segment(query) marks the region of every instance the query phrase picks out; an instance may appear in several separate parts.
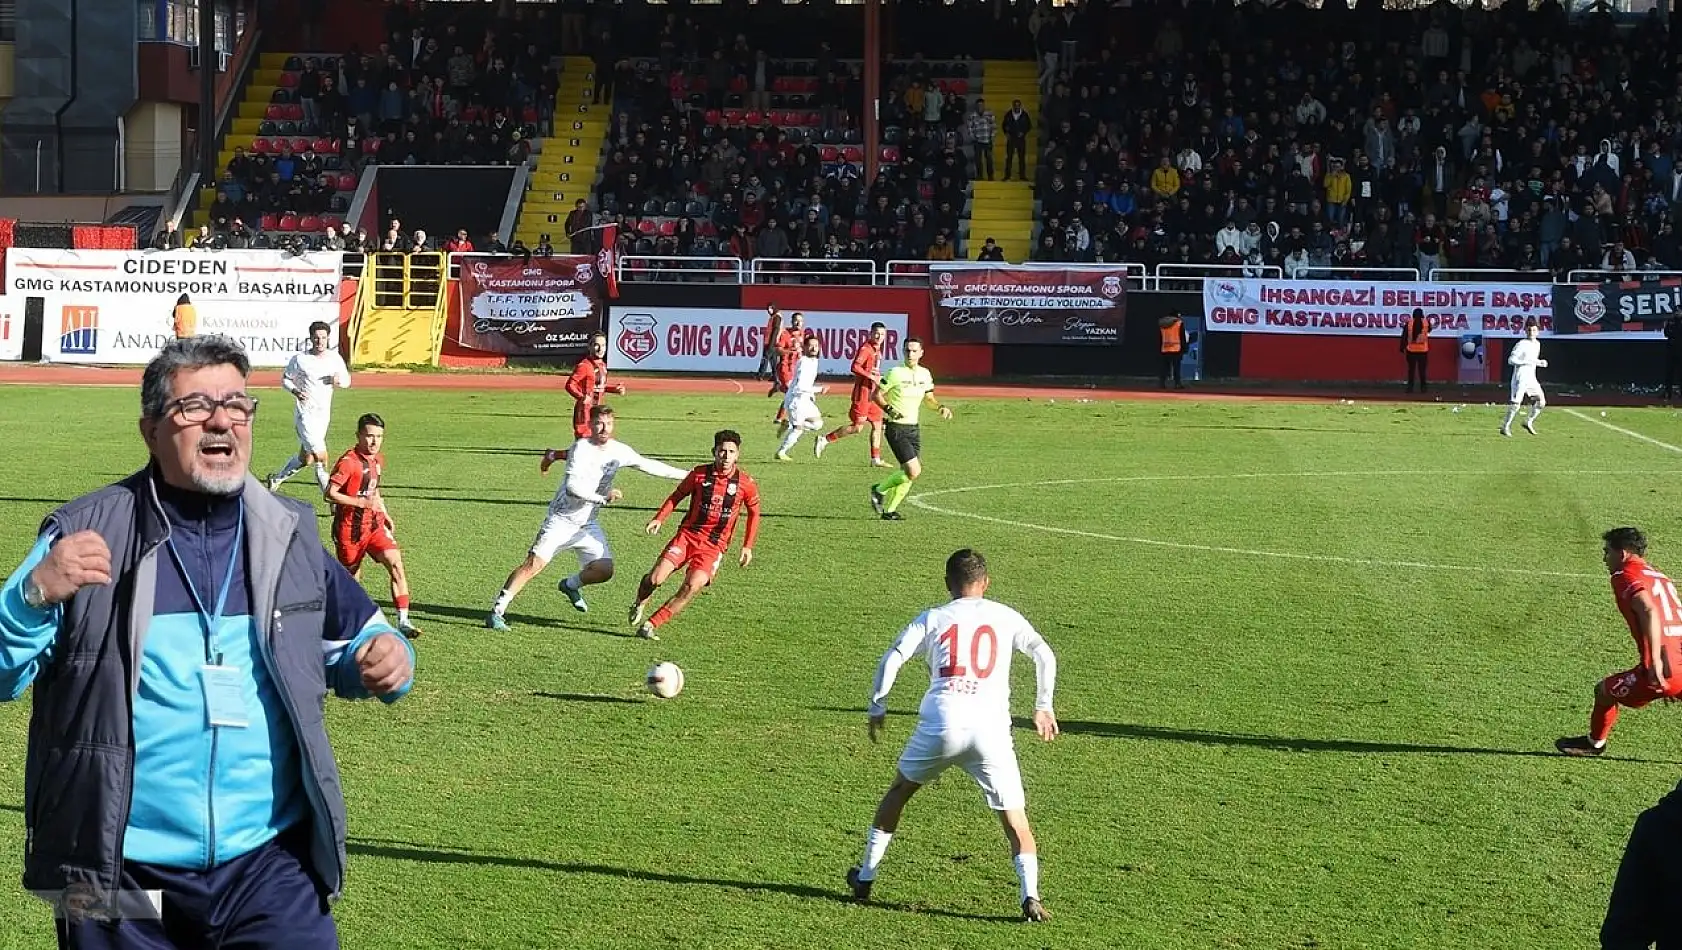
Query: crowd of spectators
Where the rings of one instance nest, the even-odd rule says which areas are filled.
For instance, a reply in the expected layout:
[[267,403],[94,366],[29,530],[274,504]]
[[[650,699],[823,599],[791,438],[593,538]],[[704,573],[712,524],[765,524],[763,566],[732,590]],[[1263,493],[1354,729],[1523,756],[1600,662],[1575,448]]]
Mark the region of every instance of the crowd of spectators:
[[1682,243],[1675,230],[1682,211],[1682,122],[1662,14],[1621,26],[1603,14],[1571,21],[1554,0],[1535,10],[1514,2],[1494,11],[1441,3],[1416,12],[1287,6],[1263,12],[1197,3],[1151,30],[1112,31],[1105,12],[1073,9],[1039,42],[1044,90],[1035,260],[1246,266],[1250,272],[1316,276],[1318,268],[1403,268],[1428,276],[1443,267],[1521,270],[1563,279],[1573,269],[1682,270]]
[[388,17],[389,40],[368,52],[353,44],[343,56],[296,57],[288,62],[250,149],[239,145],[217,181],[207,240],[228,246],[327,247],[329,229],[341,240],[376,250],[390,243],[397,250],[414,236],[355,234],[343,222],[364,167],[370,163],[489,165],[525,163],[530,156],[532,139],[551,130],[558,78],[560,29],[545,10],[526,4],[510,5],[506,17],[481,4],[392,4]]

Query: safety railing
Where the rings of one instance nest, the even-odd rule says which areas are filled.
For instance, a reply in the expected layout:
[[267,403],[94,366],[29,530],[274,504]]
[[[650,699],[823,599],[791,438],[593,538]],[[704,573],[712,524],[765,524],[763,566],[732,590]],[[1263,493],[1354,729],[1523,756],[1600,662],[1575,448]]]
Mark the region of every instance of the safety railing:
[[757,258],[749,262],[749,279],[752,284],[800,284],[871,285],[876,284],[877,266],[874,261],[865,259],[787,258]]
[[1241,279],[1282,279],[1284,275],[1283,269],[1274,265],[1220,264],[1190,264],[1164,263],[1156,266],[1153,274],[1155,290],[1163,291],[1196,292],[1201,290],[1203,281],[1207,279],[1236,278]]
[[1553,283],[1553,274],[1545,270],[1504,269],[1497,268],[1438,268],[1421,277],[1424,281],[1437,283],[1474,283],[1497,284],[1524,283]]
[[739,258],[726,256],[687,256],[625,255],[620,257],[616,266],[616,276],[620,283],[746,283],[747,264]]
[[1575,269],[1568,272],[1566,282],[1571,284],[1582,283],[1595,283],[1618,282],[1630,280],[1645,280],[1682,277],[1682,271],[1670,270],[1657,270],[1649,271],[1639,270]]
[[1301,278],[1313,280],[1339,281],[1344,280],[1369,281],[1417,282],[1421,275],[1417,268],[1402,267],[1310,266],[1298,273]]
[[372,298],[370,305],[375,308],[389,308],[413,310],[435,310],[443,296],[449,270],[449,255],[439,252],[427,252],[407,254],[381,252],[370,255],[364,273],[371,272]]

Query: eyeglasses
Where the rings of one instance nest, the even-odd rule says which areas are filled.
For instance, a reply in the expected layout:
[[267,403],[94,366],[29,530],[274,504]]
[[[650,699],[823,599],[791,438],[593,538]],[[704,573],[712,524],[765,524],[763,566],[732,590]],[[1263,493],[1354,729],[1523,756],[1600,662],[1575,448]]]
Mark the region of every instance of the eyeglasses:
[[237,424],[249,423],[253,418],[258,406],[259,398],[241,393],[217,400],[201,394],[193,394],[177,399],[165,406],[166,414],[176,414],[183,423],[196,424],[207,422],[219,408],[226,410],[230,419]]

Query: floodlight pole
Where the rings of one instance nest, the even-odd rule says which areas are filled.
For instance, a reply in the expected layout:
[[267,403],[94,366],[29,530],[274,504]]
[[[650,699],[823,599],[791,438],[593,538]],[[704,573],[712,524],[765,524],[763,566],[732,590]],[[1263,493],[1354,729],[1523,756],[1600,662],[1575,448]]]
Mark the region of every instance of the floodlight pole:
[[874,182],[878,171],[880,144],[879,120],[880,104],[881,36],[881,0],[865,0],[864,52],[862,73],[863,85],[861,123],[863,135],[864,169],[864,185],[867,192]]

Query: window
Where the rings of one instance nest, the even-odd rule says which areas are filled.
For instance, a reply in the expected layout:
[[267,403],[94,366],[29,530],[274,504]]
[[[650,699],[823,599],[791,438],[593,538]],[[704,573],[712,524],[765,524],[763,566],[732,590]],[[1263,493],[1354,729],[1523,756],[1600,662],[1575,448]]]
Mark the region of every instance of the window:
[[158,41],[160,37],[159,20],[159,4],[154,0],[137,0],[137,20],[138,40],[142,42]]
[[16,0],[0,0],[0,42],[16,41]]
[[184,0],[166,0],[167,30],[163,38],[168,41],[178,43],[185,42],[186,32],[188,19]]

